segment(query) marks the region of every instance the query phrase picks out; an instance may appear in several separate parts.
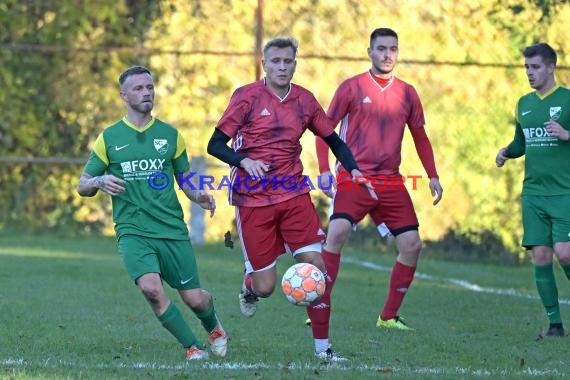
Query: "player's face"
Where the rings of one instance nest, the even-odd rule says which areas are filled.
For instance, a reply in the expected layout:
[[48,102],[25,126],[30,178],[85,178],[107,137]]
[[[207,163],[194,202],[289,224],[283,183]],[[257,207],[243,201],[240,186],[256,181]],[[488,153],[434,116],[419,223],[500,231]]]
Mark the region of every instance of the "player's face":
[[368,48],[368,54],[372,62],[372,72],[377,75],[387,75],[391,74],[397,62],[398,54],[398,39],[392,36],[379,36],[373,40],[372,46]]
[[531,57],[525,58],[525,67],[528,80],[531,87],[536,90],[539,91],[548,86],[553,75],[554,69],[554,65],[546,65],[543,60],[541,56]]
[[146,73],[141,74],[130,75],[123,84],[121,91],[121,96],[130,108],[141,113],[148,113],[153,109],[154,95],[154,83],[152,77]]
[[273,91],[279,94],[288,91],[289,86],[296,68],[296,64],[295,55],[293,49],[289,47],[284,48],[272,47],[264,54],[263,65],[266,76],[266,83]]

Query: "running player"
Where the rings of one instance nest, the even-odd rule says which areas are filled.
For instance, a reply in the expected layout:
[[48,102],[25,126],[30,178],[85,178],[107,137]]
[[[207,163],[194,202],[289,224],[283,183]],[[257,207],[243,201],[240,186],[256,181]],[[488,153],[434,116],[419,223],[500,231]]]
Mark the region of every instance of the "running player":
[[[297,261],[311,263],[326,273],[325,265],[321,257],[321,248],[325,235],[318,216],[309,195],[310,188],[304,181],[300,139],[306,129],[323,138],[352,176],[361,175],[350,151],[335,132],[332,124],[311,92],[291,82],[296,66],[297,42],[291,38],[277,38],[268,42],[263,49],[263,66],[267,77],[263,79],[239,88],[235,91],[208,144],[208,153],[231,165],[232,188],[229,194],[230,204],[236,206],[236,223],[242,246],[245,264],[245,274],[239,298],[241,313],[249,318],[255,314],[259,297],[268,297],[273,293],[276,282],[276,263],[279,256],[289,250]],[[315,341],[315,354],[320,358],[336,361],[345,360],[328,346]],[[226,144],[233,138],[233,150]]]
[[193,190],[180,179],[189,178],[190,169],[184,141],[179,131],[151,115],[154,102],[154,82],[149,70],[139,65],[125,70],[119,77],[120,94],[127,107],[127,115],[103,131],[97,139],[79,181],[78,191],[81,196],[93,196],[100,190],[112,196],[113,216],[119,251],[127,271],[146,299],[158,319],[186,350],[186,359],[193,360],[208,358],[208,352],[191,330],[176,305],[170,301],[163,287],[163,281],[176,289],[184,302],[196,315],[209,335],[208,342],[213,353],[219,356],[225,356],[227,348],[227,336],[215,312],[212,298],[206,290],[201,289],[197,265],[180,204],[174,189],[173,178],[176,173],[176,178],[188,198],[213,214],[216,207],[212,196],[200,190]]

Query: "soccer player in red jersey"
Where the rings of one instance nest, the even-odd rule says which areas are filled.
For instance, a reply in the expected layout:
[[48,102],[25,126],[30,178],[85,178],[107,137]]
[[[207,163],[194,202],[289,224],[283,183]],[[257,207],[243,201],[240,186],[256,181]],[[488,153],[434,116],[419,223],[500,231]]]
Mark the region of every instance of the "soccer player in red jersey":
[[[252,317],[256,312],[258,297],[268,297],[273,293],[276,283],[276,263],[279,256],[289,250],[297,262],[310,262],[326,274],[325,266],[321,257],[321,250],[325,235],[319,218],[311,201],[300,157],[301,149],[300,138],[307,129],[324,139],[350,175],[357,176],[361,174],[348,147],[334,131],[334,126],[312,93],[300,86],[290,83],[296,68],[297,41],[291,38],[277,38],[268,42],[263,49],[263,67],[266,74],[265,78],[239,88],[235,91],[208,144],[208,153],[229,164],[231,168],[232,189],[229,193],[230,204],[236,206],[236,223],[242,246],[245,265],[245,274],[239,298],[241,313],[247,317]],[[316,355],[320,358],[336,361],[344,359],[329,348],[315,345]],[[226,144],[231,140],[233,149]]]
[[[341,120],[340,135],[354,154],[358,167],[367,178],[377,177],[372,186],[376,188],[377,201],[356,187],[337,188],[335,192],[324,192],[333,198],[333,210],[322,255],[330,277],[337,278],[341,250],[348,239],[353,226],[369,214],[382,235],[389,231],[382,230],[386,227],[395,238],[399,253],[392,269],[387,299],[377,321],[377,327],[411,330],[397,314],[413,279],[422,245],[418,231],[419,225],[411,199],[399,172],[402,142],[406,124],[410,131],[419,157],[430,179],[429,186],[432,195],[436,197],[434,206],[441,200],[443,190],[438,178],[432,148],[424,128],[424,113],[419,97],[414,87],[392,75],[398,56],[398,36],[392,29],[378,28],[371,33],[368,52],[372,65],[369,71],[345,80],[336,91],[327,113],[335,125]],[[327,291],[321,302],[328,302],[325,307],[313,310],[311,314],[311,325],[320,331],[321,336],[328,338],[330,311],[330,292],[333,286],[327,286]],[[321,175],[325,178],[332,178],[328,162],[328,147],[317,137],[317,153]],[[346,169],[337,163],[337,173],[342,174]],[[328,188],[327,181],[323,181],[323,187]]]

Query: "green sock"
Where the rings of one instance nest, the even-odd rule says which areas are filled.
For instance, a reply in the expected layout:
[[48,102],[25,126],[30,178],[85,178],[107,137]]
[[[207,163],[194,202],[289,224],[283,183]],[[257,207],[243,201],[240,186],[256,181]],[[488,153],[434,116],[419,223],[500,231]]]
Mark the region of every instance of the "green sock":
[[184,320],[182,314],[172,301],[166,311],[161,316],[157,317],[162,324],[186,349],[194,345],[198,345],[198,341],[188,324]]
[[537,289],[540,297],[548,316],[550,323],[561,323],[561,319],[558,298],[558,293],[553,270],[553,264],[547,265],[535,265],[535,277]]
[[570,264],[565,264],[567,265],[561,265],[565,273],[566,277],[570,280]]
[[218,320],[215,311],[212,298],[210,298],[209,306],[207,310],[200,312],[195,312],[195,314],[201,321],[203,327],[209,334],[218,324]]

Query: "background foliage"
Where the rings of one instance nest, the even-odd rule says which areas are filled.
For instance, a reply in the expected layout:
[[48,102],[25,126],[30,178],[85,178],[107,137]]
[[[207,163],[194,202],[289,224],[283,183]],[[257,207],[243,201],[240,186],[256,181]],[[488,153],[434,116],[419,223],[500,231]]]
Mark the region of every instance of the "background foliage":
[[[517,1],[480,0],[475,2],[445,0],[429,4],[417,1],[317,1],[264,2],[262,40],[281,35],[293,35],[300,41],[299,62],[295,82],[311,89],[326,108],[341,80],[369,69],[366,51],[371,30],[380,26],[393,27],[400,35],[400,60],[396,74],[416,87],[425,106],[428,132],[434,147],[438,169],[445,191],[442,203],[433,208],[424,173],[408,133],[404,143],[402,174],[424,175],[417,190],[412,191],[424,238],[444,242],[459,238],[476,245],[491,235],[499,244],[488,249],[518,254],[521,231],[519,199],[524,160],[513,161],[500,171],[494,167],[495,152],[513,137],[513,108],[518,97],[529,91],[519,53],[525,46],[541,40],[549,42],[559,53],[559,83],[570,83],[569,59],[570,45],[564,25],[570,17],[570,2],[549,0]],[[86,158],[92,143],[103,128],[122,116],[124,109],[118,96],[116,77],[126,67],[137,63],[150,66],[157,82],[157,115],[182,129],[190,156],[206,156],[206,142],[235,88],[256,79],[255,33],[257,0],[81,1],[5,0],[0,5],[0,103],[4,112],[0,124],[0,156]],[[92,200],[79,199],[74,190],[82,165],[69,161],[69,165],[14,163],[0,163],[0,224],[84,231],[110,231],[110,199],[101,195]],[[231,226],[233,212],[221,191],[216,193],[219,217],[207,221],[207,239],[218,241]],[[317,175],[312,135],[308,134],[303,139],[305,171],[313,177]],[[228,171],[210,159],[209,173],[220,177]],[[315,199],[323,196],[314,191]]]

